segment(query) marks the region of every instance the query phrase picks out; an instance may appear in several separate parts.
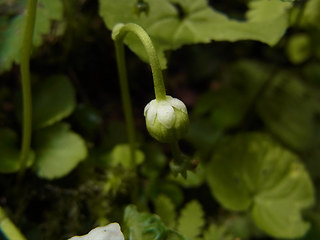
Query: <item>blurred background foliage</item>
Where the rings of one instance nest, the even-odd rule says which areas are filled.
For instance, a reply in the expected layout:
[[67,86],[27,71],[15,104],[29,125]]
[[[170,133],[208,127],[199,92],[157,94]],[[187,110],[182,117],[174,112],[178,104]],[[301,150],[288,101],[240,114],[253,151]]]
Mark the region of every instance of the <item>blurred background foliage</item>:
[[[0,204],[28,239],[62,239],[86,233],[93,227],[115,221],[119,221],[128,239],[134,240],[169,239],[211,240],[258,239],[320,239],[320,206],[318,201],[320,177],[320,0],[240,0],[236,1],[174,0],[55,0],[39,0],[31,61],[33,108],[33,132],[32,149],[28,163],[29,168],[22,182],[18,180],[21,127],[21,97],[19,58],[25,14],[26,0],[0,0]],[[132,169],[123,115],[111,31],[117,22],[134,22],[143,26],[153,39],[163,67],[168,94],[184,101],[188,108],[191,123],[189,132],[180,144],[185,153],[193,158],[197,166],[194,172],[188,172],[188,179],[172,177],[168,163],[172,157],[168,146],[156,142],[147,134],[143,114],[144,107],[154,96],[150,71],[144,51],[134,37],[128,36],[127,64],[137,135],[136,166]]]

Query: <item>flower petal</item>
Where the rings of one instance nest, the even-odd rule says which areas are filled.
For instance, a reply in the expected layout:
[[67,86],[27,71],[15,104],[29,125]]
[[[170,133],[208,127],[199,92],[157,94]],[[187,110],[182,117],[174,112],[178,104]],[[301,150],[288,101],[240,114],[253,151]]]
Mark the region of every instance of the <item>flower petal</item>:
[[121,231],[120,227],[118,223],[112,223],[106,226],[98,227],[92,230],[87,234],[82,236],[75,236],[69,239],[70,240],[116,240],[124,240],[124,237]]
[[172,106],[178,110],[179,110],[187,114],[187,109],[184,103],[180,100],[176,98],[172,98],[167,100],[170,104]]
[[144,110],[144,114],[148,123],[152,125],[154,122],[157,115],[158,106],[158,102],[156,100],[152,100],[145,108]]
[[164,126],[167,128],[171,128],[174,124],[175,120],[175,115],[173,107],[167,102],[166,101],[162,101],[158,103],[157,116],[158,121]]
[[144,115],[146,118],[146,116],[151,104],[151,102],[150,102],[145,106],[144,111]]

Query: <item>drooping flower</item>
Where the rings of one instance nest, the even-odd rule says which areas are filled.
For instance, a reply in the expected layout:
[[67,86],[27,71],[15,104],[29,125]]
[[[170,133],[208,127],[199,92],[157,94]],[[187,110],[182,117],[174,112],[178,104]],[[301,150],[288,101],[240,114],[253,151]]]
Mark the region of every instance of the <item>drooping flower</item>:
[[189,121],[187,109],[184,103],[178,99],[167,95],[165,100],[159,100],[155,99],[150,102],[146,106],[144,110],[144,114],[146,121],[147,128],[151,136],[161,142],[165,142],[167,143],[178,140],[187,132],[189,125]]
[[124,240],[124,237],[121,231],[120,227],[118,223],[112,223],[106,226],[98,227],[92,230],[87,234],[82,236],[75,236],[69,239],[70,240]]

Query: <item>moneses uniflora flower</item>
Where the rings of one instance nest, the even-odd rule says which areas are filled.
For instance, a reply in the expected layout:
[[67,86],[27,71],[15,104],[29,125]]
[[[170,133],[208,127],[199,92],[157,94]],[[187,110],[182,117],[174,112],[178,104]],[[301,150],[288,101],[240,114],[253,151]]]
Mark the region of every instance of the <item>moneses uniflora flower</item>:
[[185,104],[177,98],[173,98],[167,95],[165,100],[153,100],[149,103],[147,105],[144,110],[144,115],[146,119],[146,125],[150,135],[159,141],[168,143],[170,142],[179,140],[187,131],[189,126],[189,120],[187,110]]
[[69,239],[70,240],[124,240],[124,237],[121,231],[120,227],[118,223],[112,223],[106,226],[98,227],[92,230],[86,235],[80,236],[76,236]]

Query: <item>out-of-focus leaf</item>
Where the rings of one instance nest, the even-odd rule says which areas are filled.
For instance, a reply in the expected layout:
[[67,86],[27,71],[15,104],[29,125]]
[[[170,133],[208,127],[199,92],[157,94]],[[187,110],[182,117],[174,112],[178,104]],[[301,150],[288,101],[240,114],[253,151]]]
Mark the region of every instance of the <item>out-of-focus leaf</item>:
[[60,75],[54,75],[39,82],[37,86],[34,88],[32,101],[33,103],[33,128],[37,128],[46,127],[51,125],[57,122],[70,115],[74,111],[76,104],[75,94],[74,89],[70,81],[66,76]]
[[179,175],[176,177],[172,176],[172,180],[178,183],[182,186],[186,188],[192,188],[199,187],[205,180],[205,170],[203,166],[200,161],[200,165],[199,163],[194,171],[188,171],[188,174],[187,179],[185,179],[180,175]]
[[[118,144],[112,150],[110,155],[111,165],[115,166],[117,165],[121,165],[126,168],[130,168],[132,167],[131,158],[130,148],[129,144]],[[145,157],[142,151],[141,151],[137,149],[135,151],[135,164],[138,165],[142,163],[144,161]]]
[[319,13],[320,5],[320,0],[308,0],[306,4],[306,6],[303,12],[302,21],[303,24],[306,25],[311,25],[317,27],[319,30],[320,28],[320,11]]
[[306,240],[316,240],[320,239],[320,214],[317,212],[309,212],[306,217],[310,220],[311,224],[311,228],[306,235],[301,239]]
[[305,152],[302,156],[303,159],[307,169],[308,169],[310,174],[312,177],[313,178],[319,178],[320,176],[320,143],[312,149]]
[[43,41],[43,37],[47,34],[49,34],[51,30],[51,22],[53,21],[62,20],[63,16],[63,5],[61,0],[57,0],[53,1],[49,0],[38,0],[36,20],[34,31],[33,40],[33,44],[37,47],[41,45]]
[[19,58],[20,56],[19,54],[21,46],[22,41],[23,29],[24,24],[23,24],[25,20],[23,16],[20,15],[9,21],[7,28],[4,31],[0,32],[0,73],[5,72],[3,71],[10,70],[14,62],[19,62]]
[[138,212],[135,206],[129,205],[131,206],[126,207],[124,215],[124,219],[127,229],[127,238],[134,240],[152,240],[156,239],[177,240],[188,240],[184,236],[174,231],[169,229],[163,224],[158,216],[147,213],[142,213]]
[[236,136],[223,143],[216,151],[211,161],[208,166],[208,183],[214,195],[223,206],[234,211],[241,211],[250,210],[253,219],[258,227],[272,236],[280,238],[295,238],[303,236],[309,228],[309,224],[302,219],[301,210],[306,208],[312,205],[314,201],[314,189],[310,178],[304,167],[300,162],[298,157],[284,148],[268,136],[263,134],[254,133],[250,133]]
[[231,75],[226,77],[226,84],[222,84],[216,91],[203,94],[198,101],[195,107],[194,113],[197,115],[210,115],[210,121],[215,129],[223,130],[234,127],[240,124],[243,120],[250,107],[252,107],[257,95],[270,76],[270,68],[258,62],[244,60],[236,63],[230,66],[230,71]]
[[262,119],[271,132],[281,139],[286,144],[295,150],[302,151],[313,147],[319,134],[316,125],[316,116],[319,111],[319,102],[317,95],[319,95],[319,91],[310,88],[298,79],[295,75],[285,72],[281,72],[272,80],[272,84],[266,89],[264,95],[257,101],[257,110]]
[[72,115],[72,117],[73,127],[77,129],[77,131],[84,134],[87,138],[92,139],[98,134],[99,128],[101,126],[102,120],[101,113],[91,105],[83,103],[79,103],[81,104],[77,104],[76,108]]
[[201,235],[205,222],[204,219],[204,213],[201,205],[198,201],[194,200],[190,202],[182,209],[181,214],[178,221],[177,230],[184,235],[190,239],[195,239]]
[[38,176],[43,178],[50,179],[59,178],[64,176],[71,172],[78,164],[80,162],[86,158],[87,154],[87,149],[84,140],[77,134],[71,131],[69,125],[65,123],[58,123],[49,127],[41,129],[36,132],[34,137],[35,147],[37,155],[36,154],[35,170]]
[[161,173],[161,169],[165,168],[166,162],[166,157],[162,150],[159,146],[161,146],[158,144],[147,144],[143,150],[146,156],[145,159],[144,164],[142,164],[141,169],[142,173],[146,176],[147,176],[151,179],[154,178],[158,178],[158,177]]
[[224,229],[226,234],[227,232],[229,236],[234,236],[234,238],[245,239],[251,239],[265,235],[261,230],[257,229],[251,218],[250,214],[244,213],[246,214],[233,214],[225,220],[223,224],[220,228]]
[[216,144],[219,139],[223,134],[221,130],[218,130],[213,127],[207,119],[194,118],[190,123],[190,128],[186,137],[193,145],[201,155],[201,157],[205,156],[211,153],[212,149],[212,146]]
[[169,228],[174,228],[176,223],[176,216],[175,207],[170,198],[165,195],[160,195],[154,200],[155,208],[155,213],[159,216],[166,226],[171,227]]
[[292,36],[289,40],[287,47],[287,54],[291,62],[295,64],[299,64],[303,62],[309,58],[311,54],[311,48],[310,43],[311,45],[308,35],[304,34],[299,34]]
[[[6,29],[0,32],[0,73],[10,69],[13,63],[19,63],[20,52],[22,45],[22,39],[24,31],[26,20],[26,11],[25,11],[27,0],[21,2],[23,11],[8,22]],[[53,1],[49,0],[39,0],[38,2],[36,14],[36,19],[33,37],[33,44],[36,48],[42,44],[44,35],[50,33],[51,29],[51,21],[56,20],[61,20],[63,11],[62,4],[61,0],[57,0]]]
[[214,224],[210,224],[209,228],[204,232],[203,236],[203,240],[233,240],[234,238],[229,234],[227,234],[227,230],[226,226],[218,226]]
[[165,195],[170,198],[170,200],[175,204],[173,205],[177,206],[181,205],[184,199],[184,195],[180,186],[179,186],[175,183],[171,181],[164,181],[160,179],[154,179],[154,181],[148,186],[150,190],[149,194],[153,201],[158,198],[159,195]]
[[[223,14],[218,12],[209,6],[205,0],[177,0],[173,1],[165,0],[149,0],[147,3],[149,7],[149,14],[136,14],[134,10],[137,3],[135,0],[118,0],[117,2],[110,0],[100,0],[100,14],[103,18],[108,28],[111,29],[118,23],[126,23],[131,22],[136,23],[143,27],[148,33],[152,39],[158,52],[163,68],[166,63],[164,56],[164,51],[175,49],[187,44],[203,43],[207,43],[213,40],[220,41],[257,40],[272,45],[276,44],[284,33],[288,25],[288,10],[292,5],[291,3],[274,0],[269,1],[267,0],[251,1],[249,5],[249,10],[247,14],[247,21],[239,21],[230,19]],[[129,34],[126,41],[130,48],[143,59],[147,60],[145,52],[137,38]],[[264,12],[261,18],[261,12]]]
[[[21,154],[19,148],[18,149],[19,144],[18,137],[16,133],[10,129],[6,128],[0,128],[0,173],[13,173],[19,171],[20,167]],[[28,158],[27,162],[27,166],[29,166],[33,163],[34,159],[34,153],[35,152],[31,151]]]

